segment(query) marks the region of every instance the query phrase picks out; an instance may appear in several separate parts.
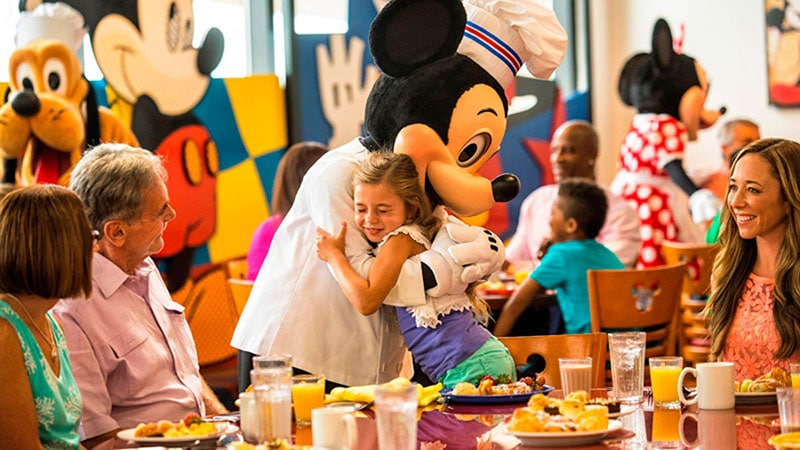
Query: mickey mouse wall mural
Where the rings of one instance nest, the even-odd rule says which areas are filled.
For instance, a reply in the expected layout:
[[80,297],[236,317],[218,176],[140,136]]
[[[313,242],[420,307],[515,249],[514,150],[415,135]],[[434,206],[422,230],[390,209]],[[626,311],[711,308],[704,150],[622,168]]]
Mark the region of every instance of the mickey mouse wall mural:
[[[163,156],[168,175],[167,187],[177,216],[164,231],[165,248],[155,256],[163,262],[169,291],[178,290],[188,278],[196,248],[206,243],[216,231],[216,177],[219,170],[219,157],[215,144],[206,128],[195,116],[192,111],[205,95],[210,83],[210,73],[219,63],[225,46],[222,34],[217,28],[210,28],[199,48],[193,47],[194,27],[192,0],[123,0],[111,1],[89,0],[68,0],[64,2],[81,13],[88,27],[95,57],[106,82],[122,102],[132,105],[131,127],[141,146]],[[26,8],[37,2],[27,2]]]

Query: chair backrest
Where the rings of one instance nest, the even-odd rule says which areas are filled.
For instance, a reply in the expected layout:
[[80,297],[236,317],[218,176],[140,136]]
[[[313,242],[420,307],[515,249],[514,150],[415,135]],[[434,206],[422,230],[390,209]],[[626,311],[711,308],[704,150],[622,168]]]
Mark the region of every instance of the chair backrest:
[[674,355],[676,350],[676,320],[685,269],[683,264],[645,269],[593,270],[587,271],[591,317],[592,332],[605,332],[639,330],[647,332],[647,357],[653,356]]
[[248,275],[248,263],[246,257],[242,257],[227,261],[226,265],[228,272],[228,276],[231,278],[246,280]]
[[704,298],[709,294],[711,274],[715,257],[721,247],[717,244],[695,243],[684,243],[669,241],[662,242],[661,253],[667,265],[686,264],[686,275],[684,280],[683,291],[691,298]]
[[719,244],[683,243],[668,241],[663,243],[661,251],[667,264],[685,263],[687,265],[679,314],[680,319],[677,325],[679,330],[678,341],[679,355],[683,356],[686,364],[691,365],[708,360],[710,352],[710,342],[706,316],[702,314],[710,289],[711,274],[715,258],[720,249]]
[[214,364],[236,357],[237,350],[229,345],[239,316],[233,297],[227,283],[227,269],[221,265],[217,265],[197,279],[182,300],[185,311],[186,318],[195,341],[200,367]]
[[238,315],[240,316],[251,292],[254,282],[249,280],[234,278],[228,278],[227,282],[235,304]]
[[593,367],[592,386],[596,388],[605,388],[605,376],[607,337],[605,333],[588,333],[586,334],[575,334],[503,337],[497,337],[509,350],[517,366],[525,365],[531,355],[538,354],[544,358],[545,368],[539,373],[545,377],[545,384],[553,386],[559,390],[562,386],[558,362],[558,358],[569,357],[592,357]]

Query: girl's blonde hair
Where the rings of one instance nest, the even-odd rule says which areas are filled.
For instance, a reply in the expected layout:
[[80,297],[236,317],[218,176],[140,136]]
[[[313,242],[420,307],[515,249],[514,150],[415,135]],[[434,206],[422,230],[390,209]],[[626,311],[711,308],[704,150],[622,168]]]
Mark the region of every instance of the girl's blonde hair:
[[[443,223],[433,214],[432,204],[419,183],[419,175],[412,160],[408,155],[396,153],[389,151],[376,151],[369,154],[354,175],[352,183],[354,187],[360,184],[384,184],[388,187],[403,200],[407,207],[413,214],[408,224],[418,225],[428,240],[432,241]],[[485,300],[476,294],[473,283],[468,286],[466,294],[471,300],[473,313],[479,322],[486,325],[489,319],[489,308]]]

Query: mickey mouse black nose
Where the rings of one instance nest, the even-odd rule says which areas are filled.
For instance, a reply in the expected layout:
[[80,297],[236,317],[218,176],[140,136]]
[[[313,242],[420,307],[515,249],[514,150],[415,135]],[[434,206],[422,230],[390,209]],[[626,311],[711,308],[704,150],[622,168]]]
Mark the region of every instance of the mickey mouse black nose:
[[517,196],[520,190],[520,184],[519,179],[514,175],[509,173],[505,173],[500,175],[492,181],[493,199],[498,202],[508,202]]
[[28,90],[24,90],[12,95],[11,100],[11,105],[14,111],[19,115],[25,117],[30,117],[35,115],[41,110],[41,104],[36,94]]

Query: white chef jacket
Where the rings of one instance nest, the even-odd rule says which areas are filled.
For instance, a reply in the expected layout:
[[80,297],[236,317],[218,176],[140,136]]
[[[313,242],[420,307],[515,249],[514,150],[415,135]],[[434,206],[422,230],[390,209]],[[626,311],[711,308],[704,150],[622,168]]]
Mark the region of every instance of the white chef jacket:
[[[316,253],[315,231],[318,226],[332,234],[338,231],[343,220],[348,222],[345,253],[358,274],[366,276],[372,259],[369,255],[370,245],[360,234],[353,221],[352,174],[369,152],[356,140],[327,152],[306,174],[292,206],[277,231],[266,259],[256,279],[250,296],[235,330],[231,344],[238,349],[261,355],[287,353],[292,355],[294,367],[313,373],[323,374],[331,381],[346,385],[361,385],[387,382],[400,374],[404,348],[393,307],[385,305],[372,315],[364,316],[355,309],[344,295],[325,262],[319,259]],[[425,295],[420,264],[407,261],[396,286],[388,297],[395,303],[398,296],[418,299],[424,303]]]

